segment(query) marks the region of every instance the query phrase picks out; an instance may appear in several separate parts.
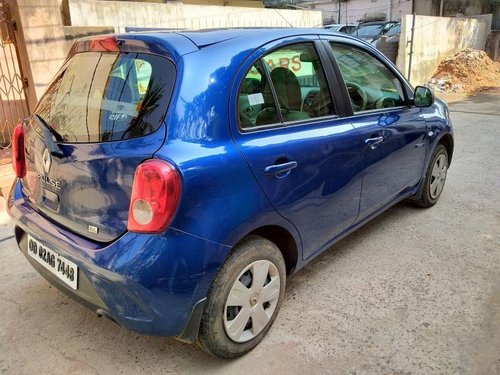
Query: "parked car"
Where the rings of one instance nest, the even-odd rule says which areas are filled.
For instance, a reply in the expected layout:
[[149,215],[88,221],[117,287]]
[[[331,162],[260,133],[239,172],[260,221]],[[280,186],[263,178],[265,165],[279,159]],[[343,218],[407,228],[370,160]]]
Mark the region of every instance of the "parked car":
[[17,177],[7,202],[19,248],[34,268],[55,286],[101,316],[108,317],[124,327],[145,334],[171,336],[186,342],[196,342],[208,352],[224,358],[238,357],[255,347],[271,328],[283,300],[287,278],[343,237],[402,200],[411,199],[424,208],[435,205],[441,195],[453,152],[453,135],[447,106],[424,87],[412,88],[394,65],[367,43],[346,35],[297,28],[293,29],[242,29],[195,32],[152,32],[85,38],[74,44],[66,61],[28,120],[16,127],[13,142],[13,164]]
[[324,29],[337,32],[345,33],[347,34],[356,29],[357,26],[356,25],[348,24],[331,24],[323,26]]
[[360,24],[357,28],[348,34],[355,36],[368,42],[372,43],[376,40],[381,36],[389,32],[391,28],[398,24],[398,22],[392,21],[374,21]]
[[401,25],[398,23],[389,29],[389,30],[386,34],[379,37],[372,43],[376,49],[383,53],[391,62],[395,63],[397,58],[399,47],[399,42],[401,29]]

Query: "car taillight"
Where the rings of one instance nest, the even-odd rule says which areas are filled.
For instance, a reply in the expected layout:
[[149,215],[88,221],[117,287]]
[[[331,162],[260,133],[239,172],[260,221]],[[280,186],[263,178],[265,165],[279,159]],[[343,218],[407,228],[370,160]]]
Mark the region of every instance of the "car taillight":
[[25,142],[24,129],[23,124],[18,124],[14,130],[12,141],[12,165],[17,177],[21,178],[25,177],[26,173],[26,169],[25,146],[24,147]]
[[156,159],[152,159],[144,162],[137,167],[134,178],[129,211],[128,226],[129,231],[148,233],[156,233],[165,230],[170,224],[173,218],[179,202],[181,193],[181,177],[175,168],[168,162]]

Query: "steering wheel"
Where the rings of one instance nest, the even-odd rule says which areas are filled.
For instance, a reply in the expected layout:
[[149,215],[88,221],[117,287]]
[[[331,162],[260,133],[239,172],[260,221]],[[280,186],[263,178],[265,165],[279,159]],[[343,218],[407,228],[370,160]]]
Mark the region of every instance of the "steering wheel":
[[347,82],[346,84],[348,92],[353,108],[354,112],[365,110],[367,106],[368,102],[368,98],[367,93],[363,90],[359,84],[352,82]]
[[375,106],[378,109],[395,107],[396,106],[396,102],[393,98],[387,97],[382,97],[376,101]]

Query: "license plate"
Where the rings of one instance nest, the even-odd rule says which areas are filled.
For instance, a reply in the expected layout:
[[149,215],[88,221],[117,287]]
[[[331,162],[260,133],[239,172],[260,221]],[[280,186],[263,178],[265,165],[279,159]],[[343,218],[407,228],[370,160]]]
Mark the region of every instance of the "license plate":
[[77,289],[78,273],[78,266],[64,257],[58,254],[53,250],[42,244],[39,241],[28,235],[28,254],[39,263],[65,283],[75,290]]

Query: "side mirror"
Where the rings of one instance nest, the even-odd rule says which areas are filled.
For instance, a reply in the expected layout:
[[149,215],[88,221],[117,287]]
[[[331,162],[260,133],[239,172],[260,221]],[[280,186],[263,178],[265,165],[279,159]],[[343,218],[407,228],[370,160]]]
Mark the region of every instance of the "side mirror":
[[431,106],[434,102],[434,95],[430,88],[423,86],[418,86],[415,88],[414,95],[414,103],[416,107],[427,107]]

